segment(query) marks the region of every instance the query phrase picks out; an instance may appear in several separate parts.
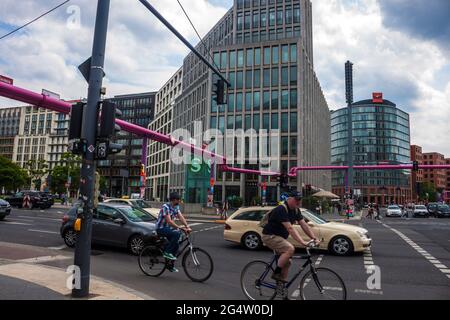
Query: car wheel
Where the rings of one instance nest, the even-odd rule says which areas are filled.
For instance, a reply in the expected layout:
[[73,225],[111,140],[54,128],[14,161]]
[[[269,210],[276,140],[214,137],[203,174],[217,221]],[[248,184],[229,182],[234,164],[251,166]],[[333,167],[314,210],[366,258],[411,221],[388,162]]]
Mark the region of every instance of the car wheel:
[[352,241],[348,238],[344,236],[336,236],[330,241],[329,250],[334,254],[338,256],[344,256],[349,255],[354,252],[353,251],[354,249]]
[[262,242],[261,238],[257,233],[253,232],[249,232],[245,234],[244,235],[241,241],[243,246],[247,249],[250,250],[257,250],[261,248],[262,246]]
[[143,237],[139,235],[136,235],[131,237],[128,243],[128,248],[130,253],[134,255],[139,255],[142,250],[144,247],[145,243]]
[[66,245],[71,248],[75,247],[77,240],[78,235],[77,234],[73,229],[67,229],[63,234],[63,238]]

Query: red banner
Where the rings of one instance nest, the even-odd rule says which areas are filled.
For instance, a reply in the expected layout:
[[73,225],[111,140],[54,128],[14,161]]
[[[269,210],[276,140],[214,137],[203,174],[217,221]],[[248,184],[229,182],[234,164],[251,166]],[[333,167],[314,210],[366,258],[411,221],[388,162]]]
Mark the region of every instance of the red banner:
[[373,93],[373,103],[382,103],[384,102],[383,97],[383,93]]
[[13,79],[10,78],[2,75],[0,75],[0,82],[2,82],[6,83],[10,85],[13,85]]

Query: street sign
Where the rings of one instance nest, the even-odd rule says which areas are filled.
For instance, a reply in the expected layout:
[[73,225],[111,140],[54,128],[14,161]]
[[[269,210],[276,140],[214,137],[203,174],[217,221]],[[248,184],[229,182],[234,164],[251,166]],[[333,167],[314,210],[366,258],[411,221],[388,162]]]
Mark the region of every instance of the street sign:
[[13,79],[10,78],[2,75],[0,75],[0,82],[7,83],[5,84],[13,85]]
[[51,91],[44,89],[42,89],[42,95],[60,100],[60,95]]

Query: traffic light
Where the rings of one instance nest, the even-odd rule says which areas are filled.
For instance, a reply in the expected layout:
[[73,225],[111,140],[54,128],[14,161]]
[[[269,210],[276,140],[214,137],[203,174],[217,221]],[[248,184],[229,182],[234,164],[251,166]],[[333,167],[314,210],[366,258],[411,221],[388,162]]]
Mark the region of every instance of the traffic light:
[[418,161],[414,161],[413,164],[413,170],[414,172],[418,172],[419,170],[419,163]]
[[219,79],[214,83],[213,88],[213,95],[214,95],[213,99],[216,101],[217,105],[222,105],[227,104],[226,97],[226,87],[227,85],[225,81],[221,79]]
[[70,118],[69,135],[68,134],[69,146],[69,150],[74,154],[81,155],[86,152],[86,145],[85,140],[81,139],[82,129],[83,116],[84,110],[86,103],[80,102],[72,106]]
[[101,114],[98,133],[97,137],[96,160],[106,160],[109,155],[120,153],[123,149],[123,145],[111,142],[111,140],[115,133],[116,132],[121,130],[120,126],[115,124],[116,118],[120,117],[122,114],[116,106],[116,104],[109,101],[104,101],[100,103],[101,107]]

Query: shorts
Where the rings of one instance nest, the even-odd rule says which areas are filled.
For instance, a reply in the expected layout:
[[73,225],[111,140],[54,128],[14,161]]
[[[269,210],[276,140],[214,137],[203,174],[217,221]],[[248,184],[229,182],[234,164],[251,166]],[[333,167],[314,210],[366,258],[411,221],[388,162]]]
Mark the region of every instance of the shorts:
[[285,239],[279,236],[273,235],[267,235],[263,234],[262,236],[262,240],[265,245],[276,252],[277,255],[280,255],[289,251],[290,250],[294,249],[294,246],[289,242]]

